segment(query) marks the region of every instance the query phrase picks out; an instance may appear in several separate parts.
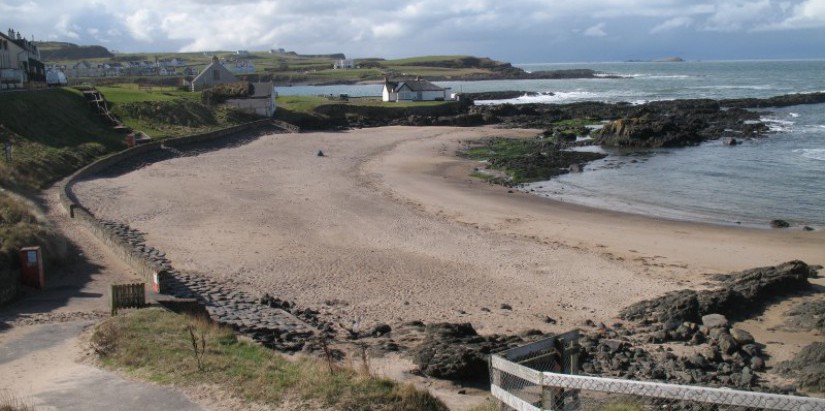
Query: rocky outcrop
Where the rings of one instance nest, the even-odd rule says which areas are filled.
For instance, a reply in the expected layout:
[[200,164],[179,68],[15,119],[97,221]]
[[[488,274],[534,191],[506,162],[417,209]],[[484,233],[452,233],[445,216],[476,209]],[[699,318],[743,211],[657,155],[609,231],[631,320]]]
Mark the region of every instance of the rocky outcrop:
[[[693,339],[702,342],[694,344],[694,349],[680,356],[662,345],[651,345],[639,340],[645,334],[637,334],[635,330],[623,329],[616,330],[605,327],[584,335],[580,340],[582,348],[580,359],[582,372],[586,374],[630,379],[666,381],[681,384],[696,384],[708,386],[722,386],[752,389],[760,385],[755,372],[764,370],[766,356],[748,333],[742,330],[730,329],[725,321],[712,321],[707,325],[688,324],[680,325],[701,337]],[[767,386],[759,389],[777,390]]]
[[814,93],[802,93],[778,96],[760,99],[754,98],[731,99],[721,100],[720,105],[730,108],[754,108],[777,107],[783,107],[806,104],[820,104],[825,103],[825,92],[818,92]]
[[634,109],[622,118],[606,125],[594,134],[597,143],[608,146],[657,147],[675,147],[695,145],[707,140],[716,139],[733,133],[745,137],[755,136],[768,131],[768,127],[758,121],[760,114],[739,109],[723,110],[718,102],[713,100],[677,100],[669,101],[652,102]]
[[425,331],[426,335],[424,342],[412,351],[414,363],[423,374],[431,377],[450,380],[477,381],[483,381],[489,379],[488,366],[488,358],[489,354],[511,348],[523,342],[521,338],[514,336],[479,336],[471,324],[467,323],[454,324],[450,323],[427,324]]
[[786,318],[782,326],[784,329],[794,331],[811,331],[818,330],[825,335],[825,300],[818,301],[806,301],[795,306],[784,314]]
[[741,317],[762,306],[772,298],[793,292],[803,290],[809,286],[808,278],[817,276],[815,269],[801,261],[792,261],[776,266],[764,267],[747,270],[724,277],[720,288],[705,291],[683,290],[671,292],[657,299],[643,301],[623,309],[620,314],[620,318],[644,323],[677,324],[684,322],[699,323],[704,315],[716,313],[734,317]]
[[825,393],[825,342],[815,342],[803,348],[797,356],[792,360],[784,362],[777,365],[776,369],[783,375],[796,379],[801,389],[816,392]]

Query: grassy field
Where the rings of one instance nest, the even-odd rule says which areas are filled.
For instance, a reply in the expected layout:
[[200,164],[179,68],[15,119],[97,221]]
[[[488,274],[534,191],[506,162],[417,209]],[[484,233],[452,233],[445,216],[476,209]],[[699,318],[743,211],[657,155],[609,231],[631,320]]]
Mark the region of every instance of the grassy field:
[[180,90],[176,87],[153,87],[149,88],[141,87],[133,83],[125,83],[109,86],[98,86],[97,88],[104,96],[107,101],[114,104],[118,104],[151,101],[170,101],[182,99],[185,100],[198,101],[200,98],[200,93],[196,93]]
[[[97,327],[90,341],[105,366],[122,370],[133,376],[166,385],[187,386],[214,384],[223,386],[230,394],[248,401],[276,404],[289,400],[346,410],[446,411],[446,407],[427,392],[336,365],[331,368],[327,362],[314,359],[287,359],[275,352],[258,345],[238,340],[232,330],[159,309],[143,309],[112,318]],[[199,363],[193,351],[193,337],[199,347],[203,341],[203,356]]]

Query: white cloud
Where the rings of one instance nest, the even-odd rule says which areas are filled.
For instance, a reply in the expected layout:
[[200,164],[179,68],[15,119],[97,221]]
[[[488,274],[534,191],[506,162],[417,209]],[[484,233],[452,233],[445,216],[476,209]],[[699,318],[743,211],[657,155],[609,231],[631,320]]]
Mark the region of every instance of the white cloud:
[[700,31],[698,38],[713,36],[722,40],[739,36],[752,36],[763,30],[786,31],[797,29],[825,27],[825,0],[589,0],[573,2],[552,2],[545,0],[513,0],[506,2],[490,0],[299,0],[144,0],[131,2],[98,0],[1,0],[0,13],[8,26],[37,37],[91,44],[108,41],[107,45],[121,51],[197,51],[245,49],[258,50],[280,47],[304,53],[343,52],[354,57],[368,56],[395,57],[441,53],[445,54],[480,53],[493,57],[505,58],[518,52],[532,60],[555,44],[553,53],[574,52],[583,36],[604,37],[608,35],[622,43],[659,40],[648,35],[674,30]]
[[61,16],[58,21],[55,27],[59,34],[66,37],[70,39],[79,39],[80,37],[77,31],[77,26],[73,25],[70,20],[68,16]]
[[[791,16],[778,23],[763,27],[762,29],[801,29],[825,27],[825,0],[807,0],[802,3],[797,5],[792,8]],[[786,11],[789,7],[785,4]]]
[[759,24],[772,17],[772,6],[770,0],[751,1],[737,0],[720,1],[713,15],[708,18],[704,27],[706,30],[728,32],[751,28],[755,25]]
[[582,33],[586,36],[595,37],[602,37],[608,34],[604,31],[605,23],[602,22],[588,28]]
[[678,28],[690,27],[693,23],[693,18],[684,16],[682,17],[676,17],[668,20],[654,27],[650,32],[652,34],[656,33],[670,30]]

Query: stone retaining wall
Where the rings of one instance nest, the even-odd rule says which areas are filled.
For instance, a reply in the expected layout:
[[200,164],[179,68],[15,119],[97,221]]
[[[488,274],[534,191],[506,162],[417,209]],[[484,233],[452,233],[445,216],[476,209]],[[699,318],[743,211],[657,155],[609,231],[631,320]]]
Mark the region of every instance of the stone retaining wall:
[[229,280],[220,282],[201,275],[177,272],[163,252],[146,244],[142,233],[123,223],[97,218],[84,207],[72,190],[73,185],[84,179],[109,172],[128,172],[132,163],[139,164],[143,161],[156,161],[173,156],[183,156],[201,153],[211,142],[223,137],[243,132],[247,132],[273,125],[271,121],[265,120],[215,132],[155,142],[125,150],[106,157],[78,171],[69,178],[60,192],[61,203],[72,217],[82,222],[95,236],[143,277],[153,289],[157,278],[158,289],[152,291],[174,297],[161,302],[164,306],[200,305],[198,312],[205,312],[215,321],[234,328],[269,347],[284,351],[294,351],[313,348],[309,343],[320,330],[327,331],[332,326],[319,320],[316,311],[296,309],[293,304],[269,297],[257,298],[239,290],[236,284]]

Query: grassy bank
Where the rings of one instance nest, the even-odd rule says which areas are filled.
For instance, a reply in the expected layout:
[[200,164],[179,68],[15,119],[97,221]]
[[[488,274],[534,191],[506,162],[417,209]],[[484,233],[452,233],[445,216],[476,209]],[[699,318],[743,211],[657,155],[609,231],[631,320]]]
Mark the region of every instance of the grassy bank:
[[185,91],[172,87],[164,87],[142,88],[135,84],[125,83],[98,87],[98,89],[110,104],[112,112],[128,127],[142,132],[154,139],[160,139],[202,133],[233,126],[256,120],[260,118],[220,105],[209,105],[201,101],[202,93]]
[[68,89],[52,89],[39,91],[0,93],[0,140],[13,142],[12,162],[0,161],[0,185],[7,187],[16,187],[32,189],[42,188],[86,164],[96,157],[121,148],[123,136],[116,133],[99,119],[79,93]]
[[[443,404],[426,392],[388,380],[374,377],[336,366],[331,369],[326,362],[312,359],[287,359],[275,352],[254,344],[238,340],[232,330],[159,309],[144,309],[113,318],[97,326],[91,341],[105,366],[122,370],[133,376],[163,384],[182,386],[197,386],[203,384],[219,384],[231,394],[248,401],[276,404],[286,401],[297,401],[345,410],[447,410]],[[200,367],[194,355],[192,334],[200,347],[202,340],[204,349]],[[189,332],[188,326],[192,326],[193,334]]]
[[[22,192],[31,192],[45,187],[104,154],[114,151],[122,146],[122,137],[111,130],[93,113],[80,93],[69,89],[52,89],[48,90],[0,93],[0,141],[12,143],[12,161],[0,160],[0,187]],[[14,297],[18,273],[17,251],[24,246],[41,245],[47,266],[52,266],[62,263],[66,257],[66,242],[49,224],[38,218],[32,205],[20,200],[6,192],[0,190],[0,287],[10,293],[3,293],[2,300],[7,300]]]

